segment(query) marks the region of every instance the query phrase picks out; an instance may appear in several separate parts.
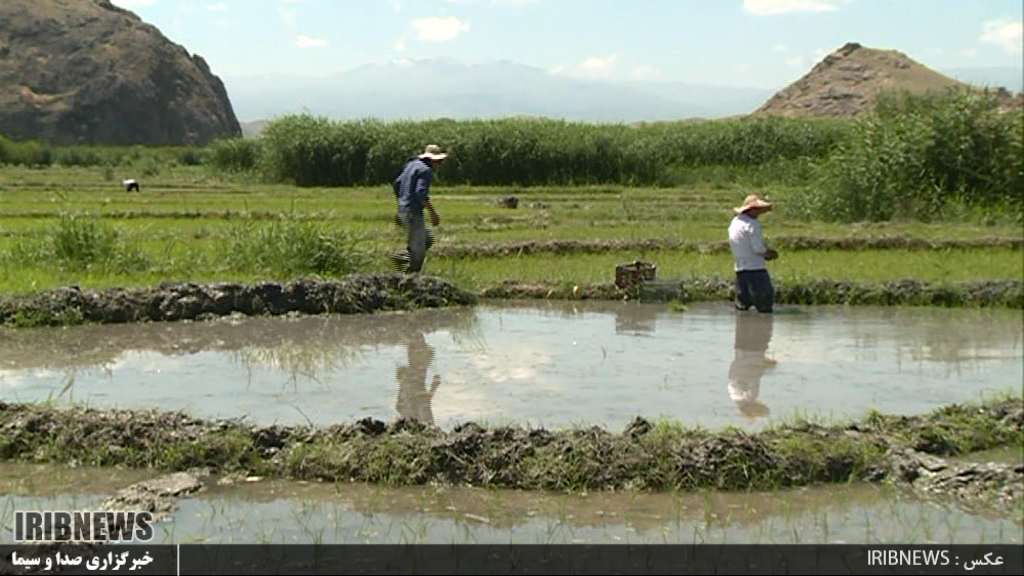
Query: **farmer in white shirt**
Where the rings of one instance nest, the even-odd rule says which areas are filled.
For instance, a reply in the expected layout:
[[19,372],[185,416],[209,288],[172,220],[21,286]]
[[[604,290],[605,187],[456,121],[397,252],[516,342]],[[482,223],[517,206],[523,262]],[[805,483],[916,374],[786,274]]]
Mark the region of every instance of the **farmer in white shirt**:
[[735,260],[736,284],[736,298],[735,305],[738,310],[746,310],[753,306],[760,312],[770,314],[773,310],[774,288],[765,262],[777,258],[777,252],[767,247],[763,238],[761,224],[757,217],[773,209],[773,204],[759,198],[756,194],[747,196],[742,206],[733,209],[736,214],[729,227],[730,244]]

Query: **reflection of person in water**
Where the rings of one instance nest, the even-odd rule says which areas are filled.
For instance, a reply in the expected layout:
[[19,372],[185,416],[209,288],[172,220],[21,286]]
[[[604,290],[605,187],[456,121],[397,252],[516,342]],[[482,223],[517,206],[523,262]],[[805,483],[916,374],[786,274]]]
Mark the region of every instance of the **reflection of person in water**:
[[407,344],[407,365],[398,367],[396,371],[396,378],[399,384],[396,406],[397,411],[402,418],[419,421],[425,424],[435,424],[431,405],[433,396],[440,384],[440,376],[435,374],[428,392],[426,385],[428,368],[432,362],[434,354],[433,348],[428,345],[422,332],[416,332]]
[[764,375],[775,367],[776,361],[765,356],[771,340],[774,320],[773,315],[763,314],[749,314],[737,313],[735,321],[735,355],[729,371],[728,392],[740,411],[750,419],[766,416],[770,411],[767,406],[758,401],[761,380]]

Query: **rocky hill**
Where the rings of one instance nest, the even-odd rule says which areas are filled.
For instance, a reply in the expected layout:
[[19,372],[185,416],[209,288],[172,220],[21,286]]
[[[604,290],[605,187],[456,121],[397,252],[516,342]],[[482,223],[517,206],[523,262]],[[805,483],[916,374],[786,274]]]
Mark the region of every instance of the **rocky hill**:
[[199,55],[192,55],[131,12],[112,5],[109,0],[1,0],[0,5],[0,133],[15,139],[39,139],[58,144],[87,143],[163,145],[202,145],[215,138],[242,134],[223,84]]
[[[914,93],[943,92],[949,89],[974,89],[971,85],[960,82],[932,70],[897,51],[866,48],[856,43],[849,43],[828,55],[803,77],[777,93],[753,114],[762,115],[850,117],[873,111],[878,93],[889,90],[904,90]],[[1010,94],[1004,91],[999,94],[1008,99]]]

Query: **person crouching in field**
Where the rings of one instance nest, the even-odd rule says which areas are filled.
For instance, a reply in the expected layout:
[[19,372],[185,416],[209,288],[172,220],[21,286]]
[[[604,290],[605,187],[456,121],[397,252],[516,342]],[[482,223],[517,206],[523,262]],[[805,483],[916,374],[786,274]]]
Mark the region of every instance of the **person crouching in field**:
[[392,184],[397,203],[396,223],[405,229],[407,240],[407,246],[405,251],[392,255],[392,262],[398,271],[409,272],[419,272],[422,268],[427,249],[433,244],[432,233],[426,228],[423,211],[425,207],[430,212],[431,224],[435,227],[439,225],[440,219],[430,200],[430,187],[434,170],[447,156],[438,145],[431,144],[418,156],[407,161],[399,175]]
[[774,260],[778,256],[777,252],[767,247],[763,237],[761,223],[758,219],[760,215],[773,209],[773,204],[760,198],[755,194],[747,196],[742,206],[734,208],[735,215],[729,227],[729,236],[731,248],[735,260],[736,284],[736,294],[735,305],[738,310],[748,310],[753,304],[760,313],[773,313],[774,288],[767,268],[766,261]]

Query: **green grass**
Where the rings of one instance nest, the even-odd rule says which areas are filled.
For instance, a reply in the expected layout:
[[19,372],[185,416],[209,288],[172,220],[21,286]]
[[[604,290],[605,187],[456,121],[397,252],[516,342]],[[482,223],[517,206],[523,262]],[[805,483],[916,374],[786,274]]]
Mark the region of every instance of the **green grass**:
[[[288,280],[303,274],[337,275],[355,267],[367,271],[388,270],[387,254],[402,244],[401,235],[391,221],[395,204],[388,186],[364,188],[306,188],[251,183],[240,177],[226,179],[200,166],[176,166],[143,181],[142,194],[128,194],[100,168],[42,168],[0,167],[0,293],[23,293],[72,284],[84,287],[140,286],[169,281],[225,281]],[[721,252],[732,208],[747,192],[758,192],[776,201],[780,207],[763,221],[768,241],[796,238],[865,242],[893,237],[933,242],[1020,241],[1024,234],[1016,222],[970,219],[941,223],[909,221],[845,225],[799,220],[787,211],[787,198],[794,197],[794,186],[783,182],[750,184],[766,175],[755,173],[728,178],[711,170],[696,171],[689,185],[673,188],[629,188],[618,186],[550,187],[437,187],[433,193],[443,221],[435,230],[436,251],[428,255],[425,271],[477,289],[507,280],[571,283],[612,282],[615,264],[640,259],[657,262],[659,278],[730,278],[732,262],[727,252]],[[1024,277],[1021,248],[982,246],[963,249],[783,250],[770,271],[780,282],[825,279],[864,282],[909,279],[937,282],[1019,279]],[[616,241],[634,245],[646,241],[689,246],[686,250],[643,250],[632,248],[599,254],[573,252],[460,258],[458,250],[546,241]],[[102,239],[114,265],[53,266],[60,258],[39,248],[62,224],[62,216],[91,227],[80,239]],[[358,246],[361,257],[344,258],[353,265],[330,264],[331,248],[340,242]],[[307,250],[283,250],[287,231],[273,221],[287,216],[294,238],[302,238]],[[494,201],[511,193],[520,197],[519,210],[499,208]],[[322,265],[301,265],[302,254],[318,254]],[[694,248],[711,243],[720,251],[706,254]],[[88,260],[92,246],[78,245],[79,253]]]
[[[852,252],[828,251],[802,251],[783,255],[771,265],[772,277],[779,280],[801,281],[819,278],[853,281],[880,281],[902,279],[943,282],[991,279],[1020,279],[1024,274],[1024,264],[1019,249],[977,249],[973,250],[952,250],[942,253],[902,250],[868,250]],[[449,274],[469,279],[478,287],[494,284],[506,279],[527,282],[550,282],[607,283],[613,281],[615,265],[641,258],[658,264],[658,278],[715,277],[729,279],[732,275],[732,258],[727,254],[703,254],[688,252],[654,252],[643,254],[632,252],[614,252],[603,254],[579,254],[515,256],[457,259],[451,258],[438,258],[427,264],[441,276]]]
[[[663,421],[637,433],[613,433],[597,427],[578,426],[561,430],[467,427],[451,432],[414,425],[399,426],[365,421],[319,429],[275,427],[276,432],[255,430],[242,423],[202,422],[180,413],[102,411],[76,406],[58,409],[46,404],[7,404],[0,413],[0,425],[9,432],[0,438],[0,459],[53,463],[74,461],[84,465],[146,467],[172,471],[207,465],[215,471],[333,481],[360,481],[383,485],[420,485],[432,483],[572,492],[612,489],[664,491],[715,489],[738,490],[771,490],[791,486],[869,479],[889,467],[884,454],[908,448],[943,457],[1006,446],[1019,446],[1024,437],[1011,416],[1021,409],[1020,397],[986,405],[950,405],[926,415],[909,417],[872,414],[858,423],[818,424],[799,421],[754,434],[731,428],[714,432]],[[281,450],[268,453],[268,440]]]

